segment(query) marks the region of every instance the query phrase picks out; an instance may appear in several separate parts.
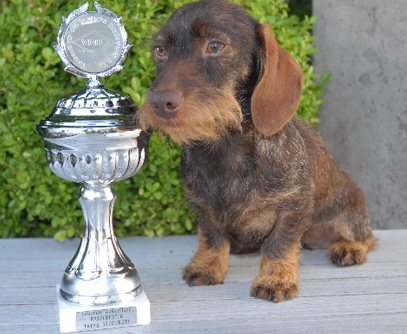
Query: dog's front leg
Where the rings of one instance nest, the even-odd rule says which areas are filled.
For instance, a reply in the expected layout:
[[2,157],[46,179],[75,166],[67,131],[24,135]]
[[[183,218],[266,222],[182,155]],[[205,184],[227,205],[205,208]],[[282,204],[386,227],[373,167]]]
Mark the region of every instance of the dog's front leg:
[[199,236],[199,246],[198,250],[191,260],[189,264],[185,269],[183,278],[190,286],[205,285],[214,285],[223,283],[224,277],[228,269],[230,246],[229,240],[222,238],[217,238],[216,242],[206,237],[202,231],[199,231],[198,238]]
[[263,245],[260,264],[260,274],[254,279],[251,291],[251,296],[275,302],[279,302],[291,299],[297,296],[300,284],[300,280],[298,266],[298,260],[302,245],[301,243],[300,222],[294,217],[289,216],[284,218],[280,218],[274,227],[272,233],[265,241]]

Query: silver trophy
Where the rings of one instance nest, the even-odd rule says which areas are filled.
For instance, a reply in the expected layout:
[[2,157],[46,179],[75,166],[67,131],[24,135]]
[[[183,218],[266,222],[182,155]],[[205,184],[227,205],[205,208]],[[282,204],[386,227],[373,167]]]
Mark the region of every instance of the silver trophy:
[[149,133],[142,131],[134,118],[137,108],[128,96],[105,89],[97,78],[108,76],[122,69],[122,65],[132,45],[127,44],[127,35],[120,18],[95,1],[96,12],[88,12],[88,3],[72,12],[66,19],[62,17],[62,23],[55,48],[66,66],[65,70],[78,76],[88,78],[87,88],[59,100],[49,117],[39,123],[37,128],[43,140],[49,166],[54,173],[64,179],[83,184],[79,192],[79,200],[83,211],[85,223],[84,234],[77,252],[67,267],[60,284],[57,288],[60,314],[60,332],[70,332],[122,326],[150,324],[150,304],[141,287],[139,276],[133,264],[122,250],[114,233],[112,216],[116,193],[110,184],[134,176],[142,167],[148,152]]

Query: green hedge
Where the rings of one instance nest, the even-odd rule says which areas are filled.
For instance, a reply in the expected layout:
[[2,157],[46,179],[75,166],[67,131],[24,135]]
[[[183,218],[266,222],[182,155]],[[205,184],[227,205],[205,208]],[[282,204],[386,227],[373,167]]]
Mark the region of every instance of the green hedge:
[[[36,124],[50,113],[55,104],[62,96],[84,87],[85,81],[63,71],[63,66],[53,48],[62,17],[67,15],[84,2],[40,0],[32,1],[10,0],[3,2],[0,17],[0,237],[54,237],[60,240],[81,235],[83,226],[81,209],[77,200],[79,185],[63,180],[52,174],[47,164],[41,140],[35,129]],[[194,214],[186,202],[179,173],[180,149],[167,138],[152,135],[149,160],[139,174],[133,178],[114,184],[119,196],[115,208],[115,230],[119,236],[130,235],[161,236],[171,234],[184,234],[194,232]],[[174,10],[189,1],[185,0],[173,0],[119,1],[105,0],[100,4],[121,16],[129,35],[129,40],[134,46],[123,71],[115,74],[105,80],[107,88],[127,92],[138,105],[142,103],[154,74],[154,69],[149,40]],[[325,78],[319,78],[319,84],[314,83],[316,76],[310,62],[312,54],[316,52],[310,32],[315,18],[306,17],[302,20],[295,16],[288,16],[289,6],[282,0],[255,0],[251,1],[235,0],[261,22],[271,23],[277,36],[278,41],[298,59],[306,75],[303,96],[298,113],[313,124],[318,124],[318,108]]]

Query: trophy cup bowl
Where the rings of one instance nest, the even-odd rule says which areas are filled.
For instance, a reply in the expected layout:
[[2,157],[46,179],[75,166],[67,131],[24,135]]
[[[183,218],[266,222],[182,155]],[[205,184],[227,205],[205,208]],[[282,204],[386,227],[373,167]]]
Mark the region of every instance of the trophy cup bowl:
[[148,145],[150,133],[141,129],[135,117],[138,108],[128,95],[105,89],[97,77],[108,76],[122,69],[122,65],[131,46],[127,44],[127,35],[120,19],[113,13],[95,2],[96,12],[87,12],[88,3],[72,12],[67,19],[62,18],[62,23],[58,36],[58,44],[55,48],[66,66],[65,70],[79,76],[89,78],[86,88],[59,100],[49,117],[41,121],[37,128],[43,140],[49,167],[55,174],[64,179],[82,184],[78,197],[83,211],[85,226],[82,240],[76,253],[68,265],[57,289],[60,314],[60,332],[67,332],[150,323],[150,304],[142,289],[138,273],[131,261],[122,250],[113,231],[113,209],[116,198],[112,183],[131,177],[141,169],[148,155]]

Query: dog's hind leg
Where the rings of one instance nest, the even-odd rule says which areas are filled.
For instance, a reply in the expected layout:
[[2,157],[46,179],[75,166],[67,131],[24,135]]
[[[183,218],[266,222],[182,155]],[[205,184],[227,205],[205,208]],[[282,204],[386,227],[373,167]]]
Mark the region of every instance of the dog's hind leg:
[[340,266],[349,266],[366,262],[366,256],[368,252],[374,250],[378,241],[369,230],[364,237],[359,234],[352,231],[352,225],[355,223],[350,223],[346,220],[338,220],[326,223],[322,223],[315,225],[306,232],[303,237],[303,243],[304,247],[309,249],[320,248],[328,248],[328,252],[332,262]]
[[367,253],[375,249],[378,240],[374,237],[370,228],[369,220],[364,208],[360,208],[363,214],[358,214],[354,212],[341,215],[342,218],[330,223],[332,225],[338,239],[329,246],[328,251],[331,261],[339,266],[349,266],[357,264],[362,264],[366,262]]
[[183,278],[190,286],[222,284],[228,269],[230,248],[230,242],[226,239],[221,239],[215,244],[206,237],[202,231],[199,231],[198,238],[199,236],[199,246],[198,250],[191,260],[188,266],[185,268]]
[[336,197],[331,202],[328,208],[317,218],[317,222],[310,227],[303,235],[302,240],[306,248],[328,248],[329,255],[333,263],[339,266],[348,266],[356,264],[363,264],[366,260],[366,254],[376,248],[377,240],[372,233],[368,216],[366,210],[365,198],[361,190],[349,179],[345,179],[346,182],[344,187],[337,189]]
[[369,251],[373,250],[376,246],[377,241],[375,237],[370,237],[363,241],[354,241],[344,240],[337,242],[333,244],[329,247],[329,252],[332,262],[340,266],[350,266],[356,264],[363,264],[366,260],[366,256]]

